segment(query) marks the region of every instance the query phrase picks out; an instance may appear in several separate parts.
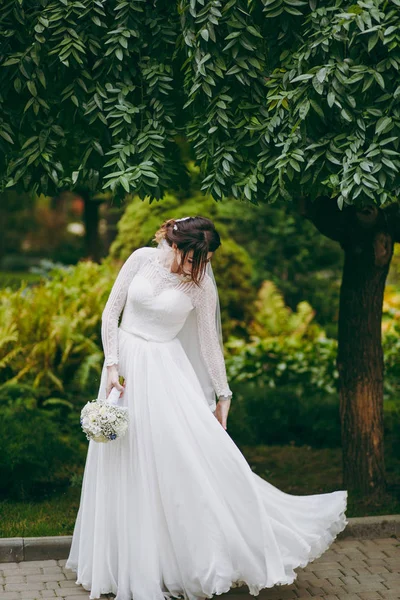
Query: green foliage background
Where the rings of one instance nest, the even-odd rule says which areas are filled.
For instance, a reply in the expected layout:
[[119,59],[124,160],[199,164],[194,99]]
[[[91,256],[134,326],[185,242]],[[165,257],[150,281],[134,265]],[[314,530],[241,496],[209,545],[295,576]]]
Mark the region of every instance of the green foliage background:
[[[87,444],[79,425],[80,410],[87,401],[95,398],[98,390],[103,359],[100,336],[101,313],[118,270],[115,262],[106,259],[101,266],[85,260],[72,267],[55,269],[31,288],[24,283],[18,290],[4,289],[0,295],[0,411],[3,417],[0,434],[1,467],[5,482],[15,482],[0,488],[0,496],[17,498],[38,497],[66,485],[76,473],[86,453]],[[286,306],[279,291],[271,282],[261,287],[248,328],[249,339],[230,337],[226,342],[228,376],[235,396],[229,416],[229,432],[238,444],[307,444],[317,447],[335,447],[340,445],[340,431],[335,363],[336,341],[326,337],[324,331],[313,319],[314,312],[311,306],[303,301],[294,312]],[[386,319],[392,323],[384,335],[384,346],[386,367],[385,392],[385,430],[392,436],[394,449],[400,451],[399,363],[400,333],[396,315],[388,312]]]

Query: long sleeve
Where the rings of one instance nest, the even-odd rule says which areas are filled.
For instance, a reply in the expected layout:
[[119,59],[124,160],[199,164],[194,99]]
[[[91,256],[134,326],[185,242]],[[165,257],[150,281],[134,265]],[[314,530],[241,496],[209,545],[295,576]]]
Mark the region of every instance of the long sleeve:
[[131,254],[122,266],[112,288],[101,317],[101,334],[103,349],[105,357],[105,365],[109,366],[114,364],[118,364],[118,323],[119,317],[126,302],[127,294],[129,286],[141,263],[142,257],[147,248],[139,248]]
[[216,327],[215,313],[216,309],[216,292],[213,282],[208,277],[202,291],[198,298],[196,305],[197,322],[201,354],[205,363],[217,397],[221,400],[231,399],[232,393],[228,385],[224,357],[221,348]]

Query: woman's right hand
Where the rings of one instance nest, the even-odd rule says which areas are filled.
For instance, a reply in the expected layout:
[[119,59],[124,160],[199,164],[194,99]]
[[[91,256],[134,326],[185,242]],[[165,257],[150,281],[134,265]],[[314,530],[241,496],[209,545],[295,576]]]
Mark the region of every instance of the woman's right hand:
[[115,387],[121,392],[123,393],[124,389],[124,386],[120,384],[119,379],[118,365],[107,366],[107,375],[106,394],[106,398],[108,398],[112,388]]

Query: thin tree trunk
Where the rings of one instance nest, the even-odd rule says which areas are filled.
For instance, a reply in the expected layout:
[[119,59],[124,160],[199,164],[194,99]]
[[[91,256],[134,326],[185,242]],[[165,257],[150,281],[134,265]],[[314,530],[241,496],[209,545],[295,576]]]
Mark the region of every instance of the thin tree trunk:
[[89,192],[79,191],[80,194],[84,201],[84,214],[85,236],[86,258],[90,258],[93,262],[100,262],[100,256],[99,225],[99,202],[92,199]]
[[340,298],[337,365],[339,372],[340,409],[343,453],[343,482],[345,488],[366,493],[384,490],[386,485],[385,478],[383,424],[383,380],[384,366],[381,333],[382,310],[384,289],[393,249],[393,243],[390,239],[391,248],[385,261],[379,260],[379,247],[383,241],[382,233],[373,235],[370,232],[344,247],[345,258]]

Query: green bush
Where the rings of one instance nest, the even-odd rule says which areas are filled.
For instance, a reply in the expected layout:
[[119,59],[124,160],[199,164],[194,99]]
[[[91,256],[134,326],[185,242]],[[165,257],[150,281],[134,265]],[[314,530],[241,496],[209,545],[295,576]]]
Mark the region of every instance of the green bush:
[[[288,386],[272,388],[261,385],[261,381],[259,379],[246,383],[235,383],[231,385],[234,392],[234,401],[228,419],[228,427],[236,442],[251,445],[265,444],[270,445],[309,445],[313,447],[339,447],[341,443],[339,408],[339,402],[336,394],[328,395],[322,393],[311,396],[304,394],[301,388]],[[236,417],[240,414],[240,420]]]
[[101,314],[116,273],[107,265],[98,265],[89,261],[84,261],[75,266],[51,270],[49,279],[42,278],[41,283],[31,288],[25,282],[18,290],[2,289],[0,295],[0,389],[5,383],[30,385],[33,390],[40,390],[39,405],[44,401],[65,399],[81,403],[82,394],[95,394],[104,358],[101,348]]
[[11,408],[2,406],[0,424],[0,497],[16,500],[22,500],[42,498],[69,484],[68,466],[78,462],[81,456],[80,448],[69,437],[62,434],[58,425],[53,419],[51,413],[37,408],[30,409],[22,406]]
[[[271,282],[264,282],[255,303],[256,312],[250,325],[251,341],[232,338],[226,344],[229,354],[226,362],[229,380],[234,394],[230,416],[232,423],[231,429],[240,443],[263,444],[308,444],[314,446],[340,446],[341,440],[337,385],[338,375],[336,367],[337,341],[326,337],[324,331],[313,322],[314,310],[306,303],[300,303],[295,312],[285,306],[281,294]],[[383,337],[386,369],[384,411],[385,433],[391,437],[395,445],[400,446],[400,434],[399,353],[399,338],[395,324]],[[236,427],[236,415],[240,416],[241,428]]]

